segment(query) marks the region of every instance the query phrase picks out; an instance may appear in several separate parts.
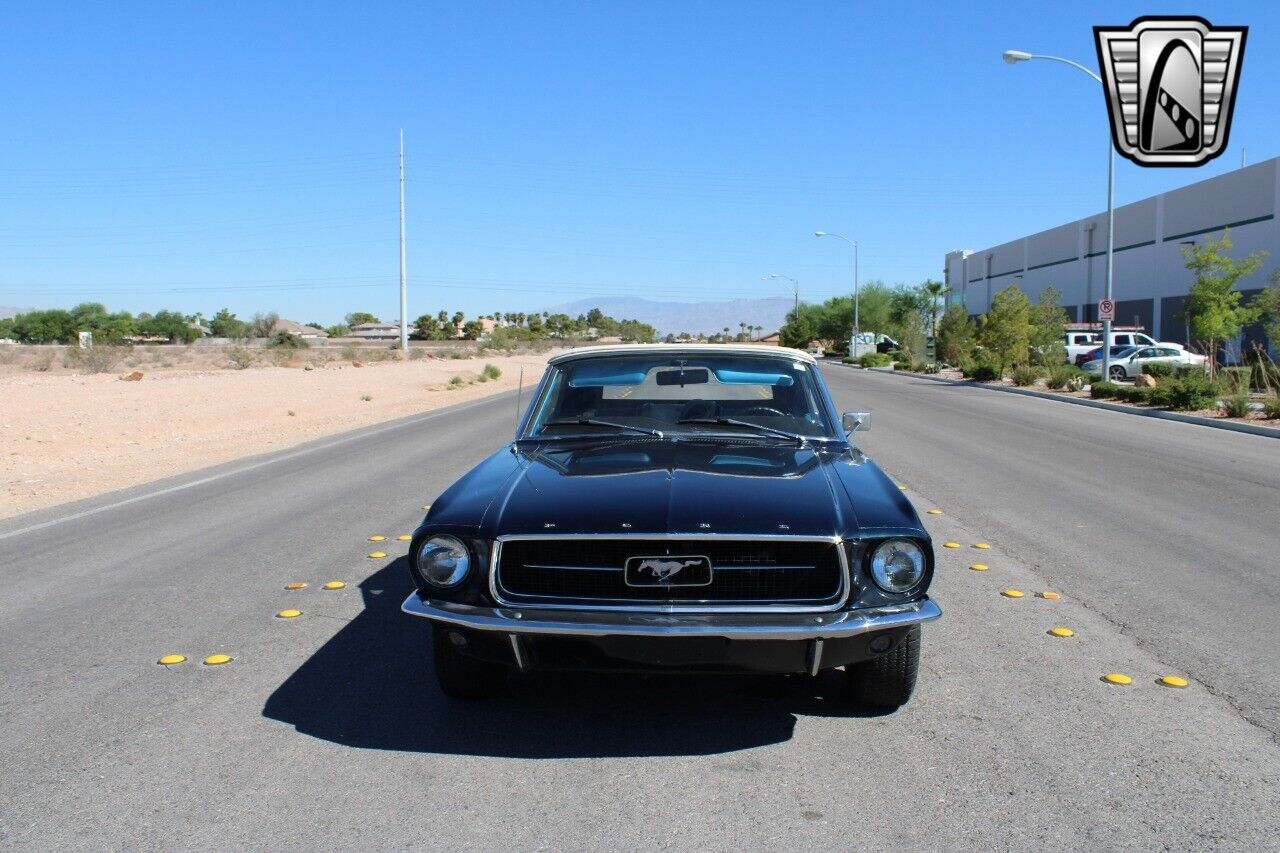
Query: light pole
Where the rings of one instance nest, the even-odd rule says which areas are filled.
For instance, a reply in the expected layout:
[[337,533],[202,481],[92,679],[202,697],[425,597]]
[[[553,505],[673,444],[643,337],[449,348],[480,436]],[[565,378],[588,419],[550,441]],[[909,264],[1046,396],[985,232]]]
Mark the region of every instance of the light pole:
[[[1108,129],[1108,158],[1107,219],[1108,227],[1106,256],[1105,299],[1112,304],[1114,311],[1113,284],[1114,225],[1114,188],[1115,154],[1114,146]],[[1037,59],[1053,61],[1068,65],[1088,75],[1101,86],[1103,81],[1098,74],[1081,64],[1061,57],[1032,54],[1024,51],[1008,50],[1003,53],[1003,58],[1006,63],[1011,64]],[[1110,381],[1111,320],[1107,319],[1103,321],[1103,366],[1102,377],[1104,381]]]
[[828,237],[833,237],[843,240],[852,247],[854,255],[854,288],[853,292],[854,302],[853,334],[851,339],[850,354],[852,358],[857,358],[859,354],[860,342],[859,294],[858,271],[858,242],[838,234],[822,231],[817,231],[813,233],[817,238]]
[[766,277],[763,277],[762,280],[772,280],[783,279],[791,282],[795,293],[795,309],[794,314],[797,319],[799,318],[798,310],[799,298],[799,285],[798,280],[785,275],[774,273]]

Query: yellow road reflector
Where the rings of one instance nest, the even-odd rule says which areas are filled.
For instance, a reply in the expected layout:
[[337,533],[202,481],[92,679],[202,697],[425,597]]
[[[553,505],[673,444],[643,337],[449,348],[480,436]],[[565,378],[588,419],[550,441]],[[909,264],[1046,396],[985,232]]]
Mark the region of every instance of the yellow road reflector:
[[927,510],[927,514],[934,515],[942,515],[942,510],[935,508]]
[[1108,683],[1120,685],[1127,685],[1132,683],[1132,678],[1124,673],[1114,672],[1116,673],[1108,673],[1103,676],[1102,680]]
[[424,504],[422,508],[423,508],[424,511],[429,510],[431,506],[431,504]]
[[991,546],[987,543],[983,542],[978,542],[980,543],[975,543],[972,547],[976,549],[985,550],[990,549]]
[[379,551],[375,551],[368,554],[369,559],[379,559],[384,558],[388,555],[384,552]]
[[969,565],[969,568],[974,571],[988,571],[990,567],[986,564],[977,563]]
[[1024,596],[1024,592],[1017,589],[1010,588],[1002,591],[1001,595],[1011,598],[1020,598]]
[[412,541],[412,536],[408,534],[404,534],[397,536],[397,541]]
[[286,590],[299,590],[303,589],[307,587],[307,583],[303,582],[290,582],[285,585]]
[[277,613],[277,618],[289,619],[298,617],[302,615],[302,611],[295,609],[286,609]]
[[1060,592],[1045,591],[1037,594],[1038,596],[1047,600],[1057,600],[1061,598]]
[[944,542],[944,547],[950,549],[956,549],[960,548],[960,543],[952,541]]
[[212,666],[225,664],[232,661],[231,656],[219,653],[211,655],[205,658],[203,662],[206,665]]
[[168,666],[184,663],[187,659],[183,654],[170,654],[160,657],[157,663],[161,665]]
[[898,488],[901,490],[906,490],[907,486],[904,484],[898,484]]
[[345,582],[338,580],[332,580],[323,584],[323,588],[327,590],[336,590],[345,588],[346,584]]
[[1157,679],[1158,683],[1168,687],[1181,688],[1187,687],[1190,683],[1187,679],[1174,675],[1166,675]]
[[1075,631],[1066,627],[1056,626],[1049,629],[1048,633],[1053,636],[1058,637],[1069,637],[1074,636]]
[[368,537],[369,541],[384,541],[386,537],[382,535],[373,535]]

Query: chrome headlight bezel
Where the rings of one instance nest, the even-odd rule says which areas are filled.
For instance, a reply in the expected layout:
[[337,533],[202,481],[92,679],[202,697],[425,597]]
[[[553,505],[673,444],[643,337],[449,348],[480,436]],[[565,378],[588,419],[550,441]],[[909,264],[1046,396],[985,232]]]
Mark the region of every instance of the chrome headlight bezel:
[[[928,560],[925,548],[917,541],[905,538],[893,538],[878,542],[867,557],[867,571],[872,580],[879,589],[891,595],[906,595],[919,588],[925,583],[928,573]],[[903,557],[907,564],[903,565]]]
[[463,584],[471,575],[475,561],[474,555],[467,543],[458,537],[446,534],[438,534],[428,538],[419,549],[415,561],[415,567],[420,577],[432,588],[443,590],[456,588]]

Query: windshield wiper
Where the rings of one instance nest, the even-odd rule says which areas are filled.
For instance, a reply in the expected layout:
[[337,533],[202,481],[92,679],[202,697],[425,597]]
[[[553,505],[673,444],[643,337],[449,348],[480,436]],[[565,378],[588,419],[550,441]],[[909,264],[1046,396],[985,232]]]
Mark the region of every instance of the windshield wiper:
[[662,438],[664,434],[656,429],[586,417],[565,418],[548,421],[542,426],[567,426],[580,425],[609,427],[622,430],[626,430]]
[[700,424],[734,426],[748,428],[796,441],[798,445],[806,444],[806,439],[803,435],[739,419],[723,417],[715,418],[683,418],[678,420],[677,424]]

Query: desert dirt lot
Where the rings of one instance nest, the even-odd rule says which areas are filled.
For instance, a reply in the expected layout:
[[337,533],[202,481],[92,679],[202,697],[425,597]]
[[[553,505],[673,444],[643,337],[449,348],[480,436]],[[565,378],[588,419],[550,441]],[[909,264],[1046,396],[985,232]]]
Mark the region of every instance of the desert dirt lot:
[[[516,388],[522,367],[526,389],[538,380],[549,354],[490,355],[473,357],[369,360],[366,352],[351,360],[311,354],[281,361],[282,366],[255,366],[240,370],[224,368],[226,357],[203,352],[186,360],[166,347],[158,361],[122,362],[111,372],[86,376],[56,362],[50,371],[31,370],[25,358],[0,369],[0,518],[115,490],[323,436]],[[497,379],[480,380],[486,364],[502,371]],[[141,370],[142,381],[122,381],[122,375]]]

